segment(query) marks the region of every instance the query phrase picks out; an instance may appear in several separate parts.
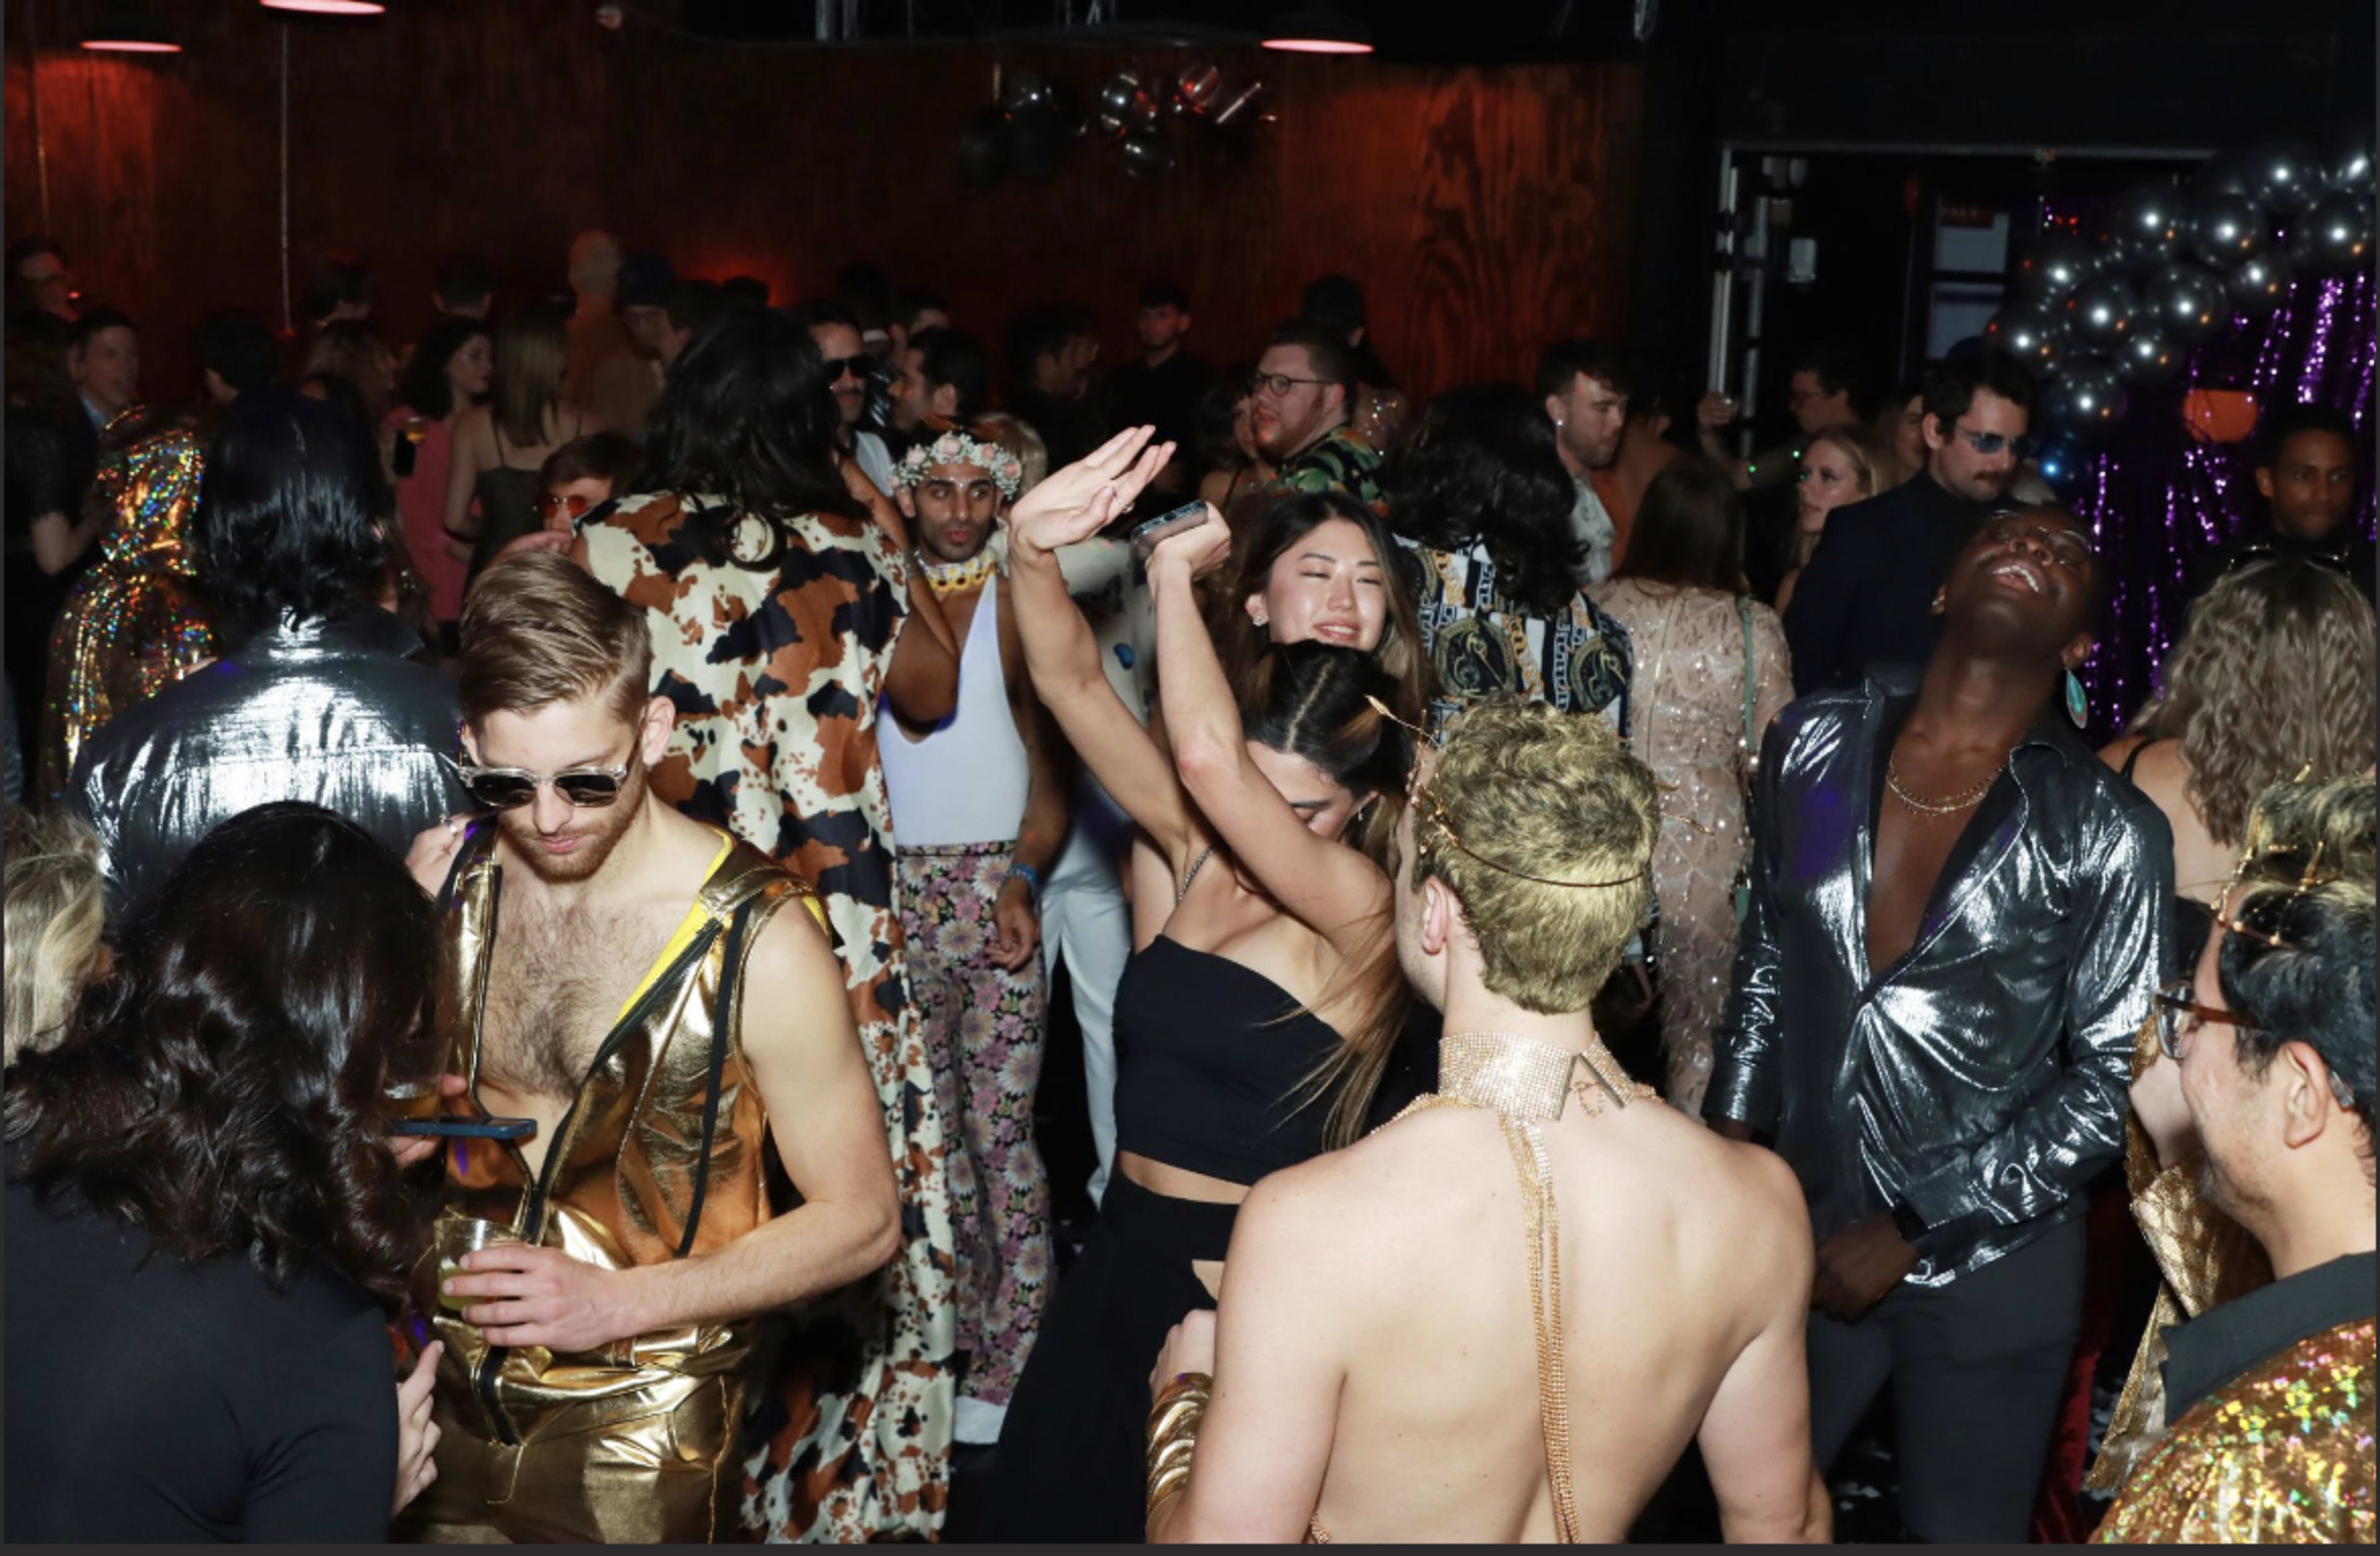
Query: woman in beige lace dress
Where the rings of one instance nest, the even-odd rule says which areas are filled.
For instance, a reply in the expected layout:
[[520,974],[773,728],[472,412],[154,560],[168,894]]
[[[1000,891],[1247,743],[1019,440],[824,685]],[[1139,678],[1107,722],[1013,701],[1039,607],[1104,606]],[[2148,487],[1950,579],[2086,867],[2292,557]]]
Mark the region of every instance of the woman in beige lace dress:
[[[1728,998],[1737,930],[1731,888],[1745,848],[1743,787],[1763,732],[1792,694],[1787,647],[1777,614],[1749,598],[1742,569],[1744,521],[1740,497],[1725,472],[1706,459],[1685,456],[1671,462],[1648,485],[1634,521],[1625,562],[1610,579],[1587,590],[1594,602],[1625,625],[1634,650],[1632,745],[1662,784],[1664,821],[1652,863],[1659,921],[1653,950],[1661,977],[1666,1096],[1678,1108],[1697,1114],[1712,1068],[1712,1035]],[[1751,687],[1750,741],[1746,739],[1745,688]]]

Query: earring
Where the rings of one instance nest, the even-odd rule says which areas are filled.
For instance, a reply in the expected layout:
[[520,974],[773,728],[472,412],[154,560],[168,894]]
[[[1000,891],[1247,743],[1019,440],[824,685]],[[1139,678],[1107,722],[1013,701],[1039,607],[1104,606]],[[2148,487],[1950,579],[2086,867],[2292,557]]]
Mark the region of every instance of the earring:
[[1269,615],[1259,611],[1253,615],[1253,624],[1261,628],[1269,626]]
[[2085,690],[2082,682],[2070,668],[2064,673],[2063,687],[2065,710],[2070,720],[2078,730],[2084,728],[2087,723],[2089,711]]

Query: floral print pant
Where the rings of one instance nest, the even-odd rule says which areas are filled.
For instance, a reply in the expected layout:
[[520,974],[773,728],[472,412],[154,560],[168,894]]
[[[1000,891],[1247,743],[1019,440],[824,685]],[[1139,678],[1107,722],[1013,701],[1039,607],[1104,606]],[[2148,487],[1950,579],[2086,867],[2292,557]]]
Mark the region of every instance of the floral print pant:
[[936,1091],[945,1118],[957,1122],[947,1171],[956,1247],[958,1301],[956,1349],[968,1357],[961,1394],[992,1406],[1007,1404],[1035,1339],[1054,1275],[1050,1187],[1034,1136],[1034,1107],[1046,1037],[1046,982],[1038,954],[1014,973],[992,962],[993,910],[1013,856],[1013,843],[901,849],[898,856],[899,898],[907,944],[910,994],[934,1064]]

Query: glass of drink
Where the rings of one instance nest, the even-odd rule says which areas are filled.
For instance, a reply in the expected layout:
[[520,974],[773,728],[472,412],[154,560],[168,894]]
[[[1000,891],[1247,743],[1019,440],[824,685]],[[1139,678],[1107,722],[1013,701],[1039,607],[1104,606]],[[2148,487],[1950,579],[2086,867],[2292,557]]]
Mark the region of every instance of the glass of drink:
[[457,1313],[483,1299],[448,1295],[444,1282],[468,1272],[460,1266],[464,1256],[487,1247],[522,1241],[507,1225],[473,1218],[442,1216],[431,1225],[431,1252],[436,1270],[436,1304],[449,1312]]
[[441,1074],[443,1047],[433,1024],[425,1022],[406,1039],[395,1045],[388,1055],[382,1099],[387,1112],[395,1119],[421,1120],[437,1117],[442,1112]]

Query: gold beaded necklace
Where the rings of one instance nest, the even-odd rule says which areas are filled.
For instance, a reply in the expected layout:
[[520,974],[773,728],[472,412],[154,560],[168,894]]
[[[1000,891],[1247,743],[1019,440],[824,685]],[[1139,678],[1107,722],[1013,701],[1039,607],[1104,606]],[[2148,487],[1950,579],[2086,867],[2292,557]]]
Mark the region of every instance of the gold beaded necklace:
[[2009,764],[2009,758],[2004,756],[2000,764],[1980,783],[1944,799],[1932,800],[1912,793],[1900,782],[1893,759],[1888,755],[1887,768],[1888,787],[1892,796],[1911,810],[1936,816],[1955,814],[1976,806],[1986,796]]

